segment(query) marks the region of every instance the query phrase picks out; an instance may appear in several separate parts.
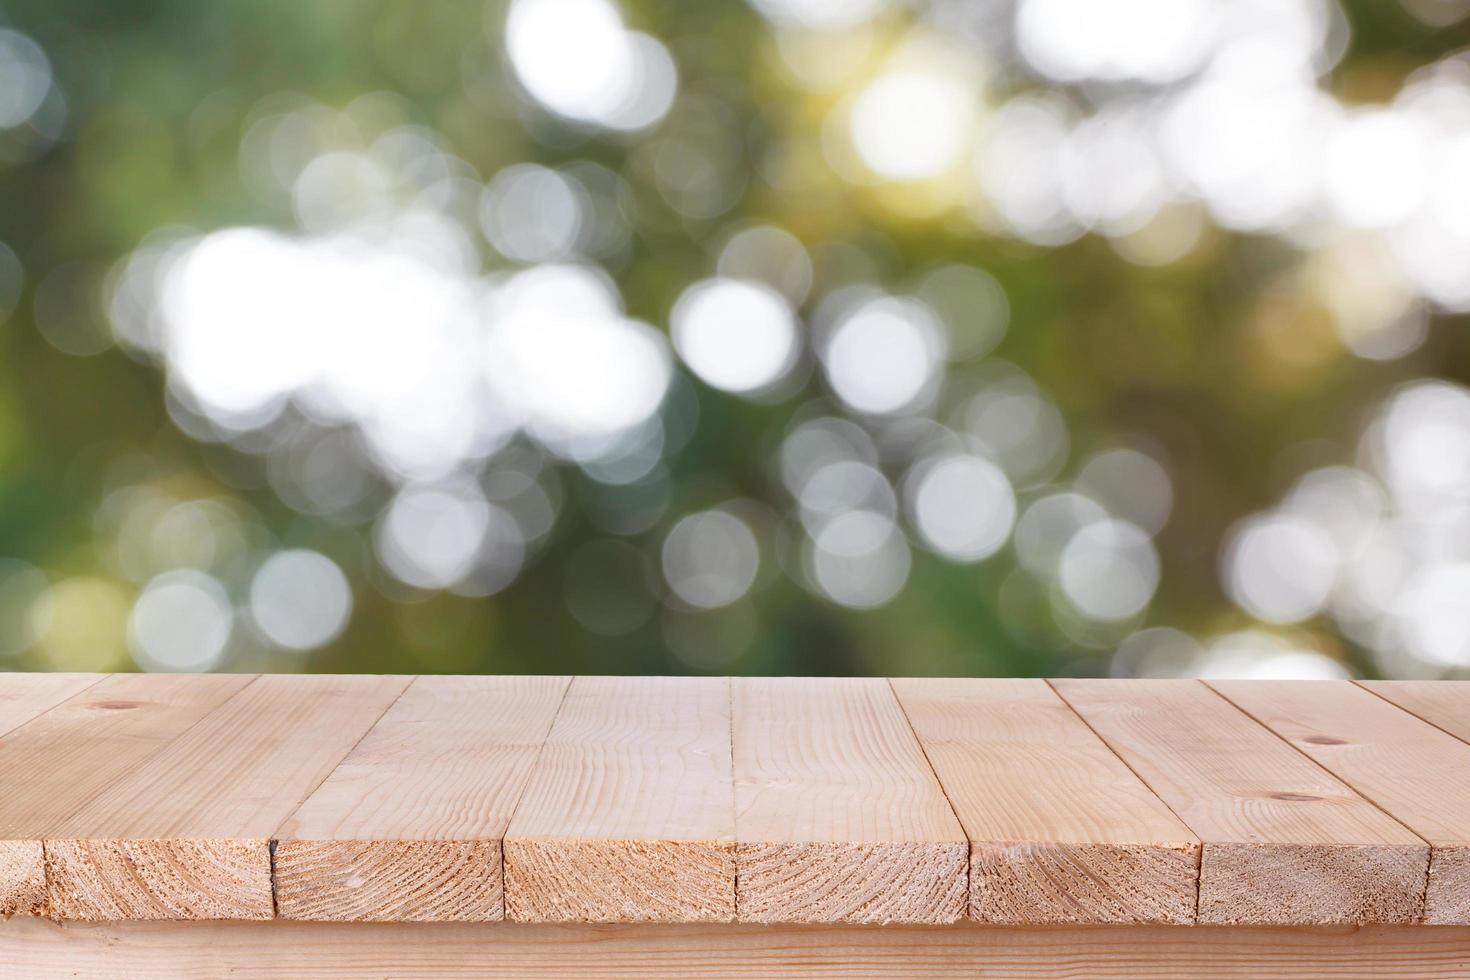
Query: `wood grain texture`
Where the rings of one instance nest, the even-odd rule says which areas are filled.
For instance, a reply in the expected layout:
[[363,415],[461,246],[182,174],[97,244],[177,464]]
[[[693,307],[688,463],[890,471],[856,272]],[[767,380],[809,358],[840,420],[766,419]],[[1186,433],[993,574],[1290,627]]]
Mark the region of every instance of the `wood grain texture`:
[[749,922],[946,923],[963,918],[966,910],[968,841],[887,682],[880,678],[735,678],[733,682],[733,736],[738,918]]
[[1198,681],[1057,680],[1053,686],[1203,841],[1198,917],[1201,923],[1303,924],[1415,922],[1421,916],[1430,848],[1425,842]]
[[1360,681],[1359,685],[1465,742],[1470,742],[1470,681]]
[[1042,680],[895,679],[892,684],[971,842],[970,915],[978,921],[1000,923],[1189,923],[1194,922],[1200,842]]
[[56,918],[94,920],[145,919],[271,918],[273,911],[269,842],[276,829],[325,778],[405,688],[409,677],[267,675],[259,678],[158,753],[95,796],[58,825],[46,842],[48,907]]
[[1452,733],[1464,720],[1470,684],[1209,686],[1199,682],[597,678],[448,678],[120,675],[45,682],[18,712],[22,682],[0,675],[11,718],[29,717],[0,738],[0,912],[42,911],[61,920],[265,918],[352,920],[790,924],[941,923],[967,914],[997,925],[1286,924],[1470,923],[1470,744]]
[[12,732],[0,753],[0,854],[0,914],[42,913],[46,897],[43,841],[54,834],[62,821],[100,791],[144,762],[255,679],[253,675],[157,675],[119,674],[106,677]]
[[1470,928],[1393,926],[1315,928],[1118,926],[1108,927],[889,926],[663,925],[559,925],[504,923],[365,924],[277,922],[56,924],[40,919],[19,918],[0,925],[0,977],[4,980],[216,980],[351,980],[385,976],[399,980],[481,980],[576,977],[591,980],[698,980],[704,978],[839,980],[858,978],[901,980],[1016,980],[1443,980],[1470,975]]
[[1430,924],[1470,924],[1470,746],[1348,681],[1214,681],[1210,685],[1251,716],[1296,747],[1432,845],[1424,916]]
[[730,686],[727,678],[646,678],[576,677],[572,682],[503,841],[506,917],[523,921],[639,922],[644,921],[730,921],[735,915],[734,809],[730,741]]
[[8,733],[88,687],[99,682],[108,675],[92,673],[20,673],[0,672],[0,737]]
[[275,856],[276,906],[282,918],[336,921],[495,921],[504,917],[501,841],[570,680],[565,677],[424,677],[417,679],[347,757],[280,828]]
[[[1470,681],[1361,681],[1361,686],[1464,742],[1470,743]],[[1466,904],[1458,883],[1470,880],[1470,849],[1446,846],[1436,846],[1430,869],[1430,889],[1435,895],[1425,914],[1435,918],[1460,919]],[[1432,784],[1435,791],[1444,784],[1442,780]]]

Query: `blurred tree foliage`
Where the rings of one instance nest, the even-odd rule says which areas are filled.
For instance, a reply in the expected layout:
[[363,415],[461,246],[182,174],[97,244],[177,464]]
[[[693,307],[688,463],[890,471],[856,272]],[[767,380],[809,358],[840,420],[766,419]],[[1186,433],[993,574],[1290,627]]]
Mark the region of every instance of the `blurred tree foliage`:
[[[1054,626],[1042,594],[999,608],[1015,562],[1005,554],[974,565],[950,563],[916,548],[909,582],[890,604],[864,612],[821,600],[777,572],[776,545],[763,540],[762,575],[751,603],[701,615],[656,611],[623,635],[592,634],[565,610],[574,553],[605,534],[589,516],[607,490],[570,466],[557,471],[563,504],[553,533],[511,586],[486,599],[378,588],[368,534],[291,510],[267,485],[262,457],[189,439],[168,418],[159,368],[114,347],[86,357],[59,352],[33,325],[37,282],[70,266],[83,312],[107,330],[99,286],[110,268],[157,228],[294,225],[288,198],[265,199],[241,180],[241,132],[263,101],[302,97],[339,109],[368,92],[396,92],[407,122],[429,127],[483,179],[520,160],[555,165],[591,159],[624,176],[631,196],[632,248],[613,271],[631,315],[662,327],[683,288],[712,273],[710,251],[741,221],[776,223],[807,243],[848,243],[880,282],[902,284],[938,262],[979,264],[1003,285],[1011,306],[1010,330],[995,354],[1025,369],[1061,409],[1070,430],[1074,462],[1123,435],[1146,440],[1169,465],[1175,508],[1157,540],[1164,576],[1146,619],[1203,635],[1248,624],[1216,583],[1219,541],[1239,515],[1269,504],[1304,467],[1340,458],[1362,423],[1364,407],[1401,380],[1434,374],[1470,383],[1470,339],[1452,318],[1439,316],[1426,344],[1400,360],[1365,361],[1316,335],[1321,310],[1299,302],[1262,327],[1266,296],[1301,257],[1283,241],[1210,229],[1185,259],[1157,268],[1129,263],[1095,234],[1052,249],[983,233],[955,213],[905,215],[886,205],[881,192],[830,178],[793,193],[766,181],[761,164],[780,137],[819,128],[828,104],[782,83],[766,22],[741,1],[625,0],[628,24],[666,42],[679,68],[681,96],[717,99],[730,138],[720,151],[735,203],[705,218],[682,214],[655,190],[646,138],[603,135],[561,122],[518,99],[495,34],[505,8],[458,0],[376,2],[4,0],[1,18],[45,49],[66,102],[66,126],[52,146],[0,163],[0,235],[27,271],[21,302],[0,331],[0,555],[39,566],[52,579],[106,577],[96,513],[109,489],[147,482],[186,500],[223,494],[245,501],[269,534],[257,547],[310,546],[335,558],[353,583],[355,608],[344,635],[308,656],[251,648],[228,666],[288,670],[842,673],[1039,675],[1106,672],[1108,645],[1087,650]],[[693,383],[698,428],[685,448],[669,458],[672,493],[663,520],[637,542],[658,593],[657,541],[678,516],[740,497],[782,506],[771,472],[779,441],[810,395],[767,404],[750,403]],[[1423,26],[1395,4],[1355,0],[1346,7],[1354,38],[1330,83],[1343,99],[1388,99],[1413,69],[1450,54],[1467,36]],[[1376,669],[1351,642],[1306,624],[1358,672]],[[668,632],[683,629],[711,653],[706,664],[671,654]],[[12,655],[20,668],[66,667],[33,650]],[[696,125],[678,102],[660,131]],[[1306,338],[1302,357],[1281,357],[1280,337]]]

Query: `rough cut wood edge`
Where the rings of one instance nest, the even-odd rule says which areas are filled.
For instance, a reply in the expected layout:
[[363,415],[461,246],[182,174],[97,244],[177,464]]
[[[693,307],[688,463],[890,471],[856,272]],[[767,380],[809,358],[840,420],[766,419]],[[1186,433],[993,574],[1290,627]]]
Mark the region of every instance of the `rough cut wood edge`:
[[49,840],[44,843],[48,892],[46,914],[53,918],[89,921],[187,919],[270,919],[273,915],[272,875],[268,839],[81,840]]
[[1033,842],[977,842],[972,845],[970,860],[970,915],[979,922],[1015,925],[1038,924],[1130,924],[1159,923],[1183,925],[1195,923],[1200,854],[1200,845]]
[[402,675],[263,675],[168,744],[165,748],[100,792],[46,835],[49,915],[89,919],[177,915],[181,918],[269,918],[273,912],[269,841],[282,822],[331,771],[392,704],[412,679]]
[[1470,924],[1470,918],[1450,919],[1453,909],[1470,912],[1470,863],[1454,851],[1470,846],[1470,745],[1359,685],[1342,681],[1264,682],[1263,681],[1209,681],[1217,691],[1431,844],[1424,917],[1440,924]]
[[735,844],[730,841],[619,840],[516,838],[503,841],[505,913],[507,919],[526,922],[732,922],[735,917]]
[[275,866],[278,916],[322,921],[497,921],[503,919],[502,838],[571,678],[539,675],[493,676],[422,676],[415,680],[365,737],[276,832]]
[[504,918],[501,841],[356,841],[281,840],[276,846],[274,861],[277,913],[281,918],[317,921],[450,922],[493,922]]
[[1005,924],[1065,923],[1070,924],[1185,924],[1194,922],[1200,841],[1042,679],[895,679],[890,682],[971,842],[970,915],[978,921]]
[[851,977],[1076,980],[1080,977],[1152,980],[1441,980],[1470,972],[1470,927],[1273,928],[1269,927],[1002,927],[973,925],[910,927],[714,925],[555,926],[512,923],[471,924],[163,923],[58,923],[19,918],[0,925],[0,976],[28,980],[214,980],[227,975],[235,980],[341,980],[390,976],[397,980],[486,980],[579,977],[619,980],[687,980],[699,978],[834,980]]
[[44,912],[46,893],[43,847],[39,842],[23,840],[0,840],[0,918],[8,918],[16,914],[34,915]]
[[45,909],[44,839],[57,829],[57,823],[95,794],[146,761],[192,725],[253,681],[254,674],[172,675],[113,674],[107,676],[5,736],[0,752],[0,786],[13,786],[14,792],[0,791],[0,912],[43,914]]
[[1425,889],[1425,848],[1363,845],[1330,845],[1206,842],[1203,849],[1198,921],[1202,924],[1318,924],[1416,923],[1421,919]]
[[1057,679],[1052,685],[1202,840],[1198,921],[1202,924],[1318,925],[1342,923],[1413,923],[1421,920],[1430,849],[1427,843],[1207,685],[1195,680],[1143,680]]
[[730,921],[735,915],[734,806],[730,740],[730,686],[728,678],[578,677],[572,681],[503,841],[507,917],[530,921]]
[[1437,845],[1432,849],[1424,918],[1425,923],[1433,925],[1464,925],[1470,922],[1470,846]]
[[891,842],[887,843],[738,843],[736,855],[736,888],[739,921],[767,923],[941,924],[959,921],[966,915],[967,843]]
[[737,857],[737,917],[740,921],[810,923],[943,923],[965,916],[968,840],[889,683],[883,678],[777,678],[732,678],[732,740]]

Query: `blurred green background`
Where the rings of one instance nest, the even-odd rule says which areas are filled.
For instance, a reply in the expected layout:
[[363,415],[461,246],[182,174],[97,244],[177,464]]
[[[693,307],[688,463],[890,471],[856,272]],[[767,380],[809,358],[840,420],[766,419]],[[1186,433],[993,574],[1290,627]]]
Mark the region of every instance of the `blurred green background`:
[[1457,676],[1470,664],[1470,74],[1464,0],[982,0],[809,0],[215,3],[0,2],[0,669],[1038,675]]

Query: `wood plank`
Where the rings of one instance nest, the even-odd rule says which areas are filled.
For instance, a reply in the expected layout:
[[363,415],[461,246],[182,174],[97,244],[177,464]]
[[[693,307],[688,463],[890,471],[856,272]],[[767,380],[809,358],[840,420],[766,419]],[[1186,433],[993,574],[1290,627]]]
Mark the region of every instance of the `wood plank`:
[[501,841],[570,680],[563,676],[423,677],[416,679],[381,720],[280,829],[275,856],[276,909],[282,918],[345,921],[495,921],[504,917]]
[[52,916],[75,919],[139,919],[270,918],[273,913],[269,840],[277,828],[324,779],[405,688],[411,678],[334,675],[300,676],[264,675],[128,775],[115,782],[58,825],[46,843],[48,904]]
[[1001,923],[1192,923],[1195,919],[1200,841],[1042,680],[894,679],[893,686],[971,842],[970,915],[979,921]]
[[1433,924],[1470,924],[1470,746],[1349,681],[1214,681],[1210,685],[1251,716],[1306,754],[1432,845],[1424,921]]
[[0,798],[0,914],[42,914],[46,897],[43,842],[64,819],[97,793],[142,763],[252,681],[255,675],[159,675],[119,674],[106,677],[11,733],[0,752],[0,784],[6,791]]
[[523,921],[730,921],[735,913],[734,807],[730,741],[730,686],[727,678],[577,677],[572,682],[504,839],[506,917]]
[[1470,975],[1470,928],[1394,926],[1303,928],[1261,927],[1005,927],[976,925],[867,927],[733,924],[713,925],[549,925],[502,923],[347,924],[278,921],[200,923],[144,922],[56,924],[40,918],[0,923],[0,976],[28,980],[216,980],[357,980],[364,977],[392,977],[398,980],[510,980],[576,977],[591,980],[698,980],[704,978],[763,980],[844,980],[855,977],[901,980],[1078,980],[1178,980],[1439,980]]
[[1360,681],[1361,686],[1464,741],[1470,742],[1470,681]]
[[887,682],[880,678],[738,678],[733,681],[733,737],[738,918],[750,922],[940,923],[957,921],[966,914],[968,841]]
[[0,735],[1,737],[109,675],[96,673],[34,673],[0,672]]
[[1201,683],[1194,681],[1056,680],[1054,687],[1203,842],[1198,916],[1201,923],[1261,923],[1292,924],[1414,922],[1422,915],[1429,845]]

